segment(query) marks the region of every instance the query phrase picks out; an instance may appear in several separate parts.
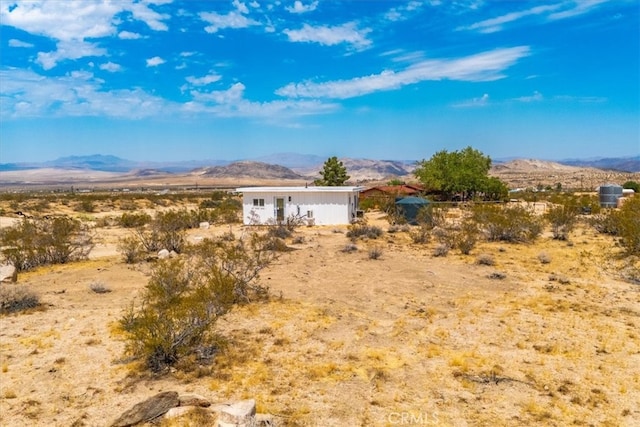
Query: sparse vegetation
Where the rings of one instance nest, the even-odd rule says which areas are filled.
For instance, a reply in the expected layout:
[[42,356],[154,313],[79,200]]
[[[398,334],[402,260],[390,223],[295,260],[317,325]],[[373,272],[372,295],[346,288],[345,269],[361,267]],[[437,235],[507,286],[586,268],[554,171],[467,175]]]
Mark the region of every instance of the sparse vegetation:
[[40,305],[40,299],[38,295],[24,286],[0,286],[0,314],[5,314],[23,311],[35,308]]
[[246,303],[258,298],[265,298],[268,294],[268,289],[255,283],[260,271],[273,260],[273,253],[263,248],[271,240],[253,234],[248,242],[242,241],[233,242],[206,240],[190,249],[191,258],[185,259],[171,259],[160,262],[154,270],[144,292],[141,303],[137,306],[132,305],[120,321],[120,326],[127,336],[127,351],[134,356],[144,359],[146,367],[153,372],[159,372],[181,361],[180,368],[192,366],[184,360],[202,364],[212,358],[219,349],[220,341],[213,327],[218,318],[230,310],[233,305]]
[[511,206],[507,206],[484,204],[479,204],[473,207],[473,218],[485,234],[488,241],[529,242],[534,240],[542,233],[542,224],[539,218],[530,210],[520,205]]
[[5,228],[0,231],[0,240],[1,252],[6,259],[15,266],[18,271],[26,271],[42,265],[53,264],[62,264],[72,261],[85,259],[93,247],[93,238],[88,227],[80,221],[66,217],[56,217],[49,219],[41,218],[25,218],[14,226]]
[[359,238],[377,239],[378,237],[382,236],[383,232],[382,228],[375,226],[369,225],[362,223],[356,223],[350,225],[347,233],[346,234],[347,237],[353,240],[357,240]]

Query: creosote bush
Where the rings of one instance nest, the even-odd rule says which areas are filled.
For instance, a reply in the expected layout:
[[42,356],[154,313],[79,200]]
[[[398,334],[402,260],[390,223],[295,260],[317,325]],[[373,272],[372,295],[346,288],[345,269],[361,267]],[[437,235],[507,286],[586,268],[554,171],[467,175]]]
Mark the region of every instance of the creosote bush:
[[14,265],[18,271],[25,271],[39,266],[51,264],[61,264],[77,260],[86,259],[93,246],[93,238],[87,226],[81,222],[67,217],[56,217],[52,218],[26,218],[14,226],[3,229],[0,233],[0,246],[5,259]]
[[[138,305],[132,305],[119,322],[121,329],[126,333],[128,353],[145,361],[145,366],[153,372],[160,372],[171,366],[177,366],[179,361],[192,360],[202,363],[209,361],[218,350],[220,340],[213,328],[216,320],[230,310],[233,305],[268,298],[268,289],[257,283],[259,272],[275,258],[274,252],[266,249],[270,239],[265,236],[254,234],[244,239],[230,241],[205,239],[197,245],[190,246],[184,256],[159,262],[154,269]],[[186,367],[183,362],[179,367]]]
[[551,224],[553,238],[557,240],[567,240],[570,232],[572,231],[577,221],[578,210],[576,206],[566,205],[555,205],[550,208],[545,215],[545,219]]
[[542,233],[542,224],[540,220],[531,210],[519,205],[513,206],[508,206],[480,204],[473,207],[472,216],[475,221],[486,235],[487,240],[492,241],[523,242],[529,242],[534,240]]

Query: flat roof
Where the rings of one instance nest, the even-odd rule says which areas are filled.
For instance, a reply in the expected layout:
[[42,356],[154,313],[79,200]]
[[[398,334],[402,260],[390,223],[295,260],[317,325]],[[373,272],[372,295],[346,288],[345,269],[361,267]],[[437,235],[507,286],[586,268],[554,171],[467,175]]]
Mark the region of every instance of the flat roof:
[[311,193],[316,192],[361,192],[365,187],[355,186],[310,186],[306,187],[300,186],[290,187],[246,187],[236,188],[236,192],[248,193],[255,192],[271,193],[290,192],[307,192]]

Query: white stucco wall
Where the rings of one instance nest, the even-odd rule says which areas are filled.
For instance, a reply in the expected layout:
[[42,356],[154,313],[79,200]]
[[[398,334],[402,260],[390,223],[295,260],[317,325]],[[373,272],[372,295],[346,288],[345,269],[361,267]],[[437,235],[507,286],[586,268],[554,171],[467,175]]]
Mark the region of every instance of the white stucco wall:
[[[237,189],[243,196],[243,224],[257,224],[272,223],[276,221],[276,199],[280,198],[284,200],[284,218],[296,216],[308,218],[309,211],[315,225],[331,225],[348,224],[355,218],[358,205],[358,195],[363,187],[246,187]],[[254,206],[254,199],[264,200],[264,206]]]

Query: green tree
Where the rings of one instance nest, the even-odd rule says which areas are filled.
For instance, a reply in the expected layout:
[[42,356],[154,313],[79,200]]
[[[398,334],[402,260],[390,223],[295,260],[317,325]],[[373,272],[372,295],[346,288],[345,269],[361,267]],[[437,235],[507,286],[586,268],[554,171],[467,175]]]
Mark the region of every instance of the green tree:
[[635,181],[627,181],[622,185],[624,189],[630,189],[634,190],[635,193],[639,193],[640,191],[640,183],[639,183]]
[[463,150],[450,152],[443,150],[436,153],[428,160],[420,161],[414,174],[428,189],[442,192],[448,200],[457,194],[461,194],[464,199],[472,198],[479,194],[491,199],[502,198],[505,194],[506,186],[500,185],[496,178],[489,178],[488,173],[491,167],[491,161],[490,157],[471,147],[467,147]]
[[347,174],[346,168],[341,161],[338,160],[336,156],[334,156],[327,159],[323,166],[323,170],[319,172],[322,178],[315,181],[315,184],[319,186],[343,186],[350,177]]

